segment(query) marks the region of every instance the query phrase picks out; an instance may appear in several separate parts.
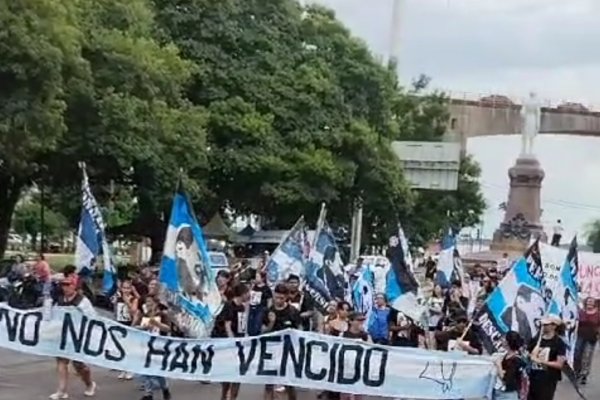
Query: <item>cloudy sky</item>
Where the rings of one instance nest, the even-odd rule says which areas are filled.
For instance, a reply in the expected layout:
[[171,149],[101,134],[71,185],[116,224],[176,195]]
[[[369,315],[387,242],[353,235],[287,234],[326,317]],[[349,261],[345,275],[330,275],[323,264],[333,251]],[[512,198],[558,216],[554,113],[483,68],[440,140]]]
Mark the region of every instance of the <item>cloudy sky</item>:
[[[495,93],[508,95],[516,99],[524,97],[533,89],[543,101],[557,104],[564,100],[582,103],[600,111],[600,23],[600,0],[404,0],[400,25],[399,70],[402,81],[408,82],[423,72],[431,77],[433,87],[443,89],[461,97]],[[542,195],[543,209],[542,221],[550,228],[558,218],[562,218],[568,237],[577,232],[581,235],[589,221],[600,217],[600,139],[563,136],[537,136],[536,152],[546,172]],[[482,183],[489,208],[485,216],[484,231],[488,237],[498,225],[503,215],[497,209],[498,204],[505,200],[508,190],[507,170],[513,163],[520,150],[519,136],[506,136],[471,139],[467,147],[483,167]],[[390,48],[392,0],[317,0],[336,10],[338,16],[354,34],[367,42],[373,52],[383,57],[388,56]]]

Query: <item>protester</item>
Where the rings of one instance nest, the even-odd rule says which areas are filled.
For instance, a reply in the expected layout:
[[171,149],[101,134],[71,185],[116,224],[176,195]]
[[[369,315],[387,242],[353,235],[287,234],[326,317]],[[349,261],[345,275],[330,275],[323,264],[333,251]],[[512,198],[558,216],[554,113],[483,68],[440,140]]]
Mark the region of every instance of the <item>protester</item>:
[[231,273],[225,270],[220,270],[217,274],[216,279],[216,283],[220,293],[224,301],[229,301],[232,297],[232,277]]
[[444,316],[443,307],[445,302],[445,298],[442,287],[439,285],[435,285],[432,292],[431,296],[427,299],[428,321],[428,341],[429,341],[428,345],[430,348],[434,348],[435,339],[434,336],[437,329],[440,323]]
[[[148,331],[149,333],[166,336],[170,334],[170,327],[161,311],[159,299],[152,296],[147,296],[145,303],[144,312],[139,314],[135,325],[140,329]],[[164,400],[171,400],[171,393],[165,378],[160,376],[141,376],[144,395],[141,400],[153,400],[153,392],[160,389]]]
[[591,368],[594,353],[598,339],[600,336],[600,310],[595,299],[591,297],[587,297],[583,303],[583,307],[579,312],[579,319],[574,359],[574,370],[580,384],[586,385]]
[[44,286],[44,292],[46,293],[49,287],[51,279],[51,274],[52,272],[50,266],[46,260],[44,254],[39,254],[37,258],[36,262],[33,268],[33,274],[38,281]]
[[447,327],[443,331],[436,333],[437,346],[438,350],[449,351],[462,351],[472,355],[481,355],[483,352],[483,347],[476,334],[472,325],[469,325],[466,313],[456,315],[454,322],[452,321],[453,324]]
[[[115,314],[116,321],[127,326],[131,326],[134,319],[139,309],[139,300],[134,292],[132,281],[128,278],[119,282],[118,288],[112,300]],[[118,379],[132,380],[133,375],[124,371],[119,374]]]
[[264,319],[264,315],[270,304],[272,296],[271,290],[266,283],[266,271],[255,271],[255,277],[250,292],[250,305],[248,319],[248,335],[252,336],[261,334],[262,329],[262,323]]
[[566,360],[566,345],[557,332],[562,325],[562,321],[558,318],[550,316],[542,319],[542,332],[536,337],[532,339],[528,347],[531,357],[532,364],[529,374],[530,382],[528,400],[553,400],[558,382],[562,379],[562,369]]
[[[341,334],[343,338],[358,340],[366,342],[371,342],[369,335],[364,329],[365,321],[366,317],[362,314],[358,312],[353,312],[348,315],[349,322],[349,326],[347,330]],[[340,393],[340,400],[360,400],[364,399],[362,395],[345,393]]]
[[382,293],[378,293],[375,297],[375,304],[368,323],[368,332],[374,343],[379,344],[386,345],[389,343],[390,327],[390,309],[387,304],[385,295]]
[[[225,329],[226,337],[233,338],[237,338],[246,336],[247,332],[248,312],[250,293],[246,285],[240,283],[232,288],[232,299],[226,303],[221,314]],[[222,382],[221,400],[236,400],[239,393],[240,383],[226,382]]]
[[552,246],[559,247],[562,236],[564,229],[562,225],[562,223],[560,219],[559,218],[553,228],[553,234],[551,240],[551,244]]
[[398,310],[392,309],[389,314],[390,330],[390,345],[401,347],[424,347],[425,341],[425,331],[415,324],[414,321]]
[[[297,309],[288,303],[289,293],[286,285],[279,284],[274,288],[273,299],[273,303],[265,317],[263,329],[264,333],[274,332],[286,329],[299,329],[301,326],[301,318]],[[265,385],[265,400],[274,400],[275,393],[275,389],[274,385]],[[294,386],[285,386],[285,391],[288,396],[288,400],[297,400],[297,395]]]
[[[96,390],[96,384],[92,379],[90,369],[86,364],[64,358],[57,358],[56,362],[57,364],[58,386],[57,391],[49,396],[51,400],[67,399],[69,396],[67,391],[68,387],[69,371],[69,364],[72,364],[75,370],[85,385],[84,397],[94,397]],[[59,306],[71,306],[76,308],[81,311],[83,315],[91,316],[95,315],[95,311],[90,301],[78,291],[77,284],[77,280],[73,274],[64,278],[61,283],[61,288],[62,292],[56,304]]]
[[300,278],[296,275],[290,274],[287,280],[288,296],[289,304],[299,311],[301,320],[301,329],[307,331],[311,331],[311,322],[314,312],[314,305],[312,299],[304,291],[300,290]]
[[524,343],[522,338],[517,332],[509,331],[506,335],[503,346],[506,352],[503,357],[498,359],[496,362],[498,373],[498,377],[501,384],[494,392],[493,400],[518,400],[522,374],[526,362],[521,358],[520,353]]
[[348,329],[348,316],[352,309],[351,304],[345,301],[337,303],[337,310],[335,318],[329,321],[325,333],[334,336],[339,336]]

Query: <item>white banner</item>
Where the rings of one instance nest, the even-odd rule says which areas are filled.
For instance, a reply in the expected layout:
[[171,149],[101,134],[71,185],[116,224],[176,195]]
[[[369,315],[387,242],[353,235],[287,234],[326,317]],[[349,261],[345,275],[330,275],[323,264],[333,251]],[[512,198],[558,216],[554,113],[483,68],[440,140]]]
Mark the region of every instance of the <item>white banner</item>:
[[43,318],[41,310],[16,310],[0,303],[0,347],[36,355],[69,358],[105,368],[183,380],[290,385],[312,389],[398,398],[443,399],[480,398],[490,396],[496,377],[495,367],[491,358],[470,356],[459,353],[444,353],[416,349],[381,346],[317,334],[290,330],[253,337],[234,339],[205,339],[195,340],[156,336],[99,317],[90,318],[71,308],[54,308],[48,321]]

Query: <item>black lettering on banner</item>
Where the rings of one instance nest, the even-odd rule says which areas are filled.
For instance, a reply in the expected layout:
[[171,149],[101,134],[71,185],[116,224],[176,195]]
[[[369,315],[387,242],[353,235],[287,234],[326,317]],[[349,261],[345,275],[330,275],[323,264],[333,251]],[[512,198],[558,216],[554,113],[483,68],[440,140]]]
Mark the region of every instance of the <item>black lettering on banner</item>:
[[279,376],[286,376],[287,369],[288,359],[291,359],[293,365],[294,371],[296,378],[301,378],[305,357],[305,340],[302,336],[299,339],[298,353],[294,347],[294,344],[290,335],[286,334],[283,338],[284,339],[282,356],[281,365],[280,369]]
[[313,354],[313,348],[320,348],[321,352],[326,353],[328,349],[328,345],[326,342],[314,340],[306,342],[306,353],[304,374],[308,379],[318,381],[324,380],[327,374],[327,369],[323,368],[317,372],[314,372],[311,367],[312,358]]
[[[60,346],[60,350],[65,350],[71,343],[75,353],[83,353],[88,356],[95,357],[103,355],[106,360],[116,362],[122,361],[126,356],[126,352],[121,340],[127,337],[128,332],[126,328],[118,325],[107,326],[102,320],[91,319],[82,314],[79,326],[76,325],[71,314],[67,311],[64,315],[61,333]],[[106,346],[108,342],[111,346]]]
[[65,350],[69,336],[73,345],[75,353],[80,353],[84,342],[85,334],[85,329],[87,322],[88,318],[84,315],[81,316],[81,320],[78,331],[77,331],[71,314],[67,312],[64,316],[61,334],[60,350]]
[[[385,372],[387,364],[388,354],[388,350],[381,348],[369,348],[365,353],[363,365],[363,382],[366,386],[373,387],[378,387],[382,386],[385,380]],[[376,364],[373,360],[374,353],[380,353],[379,363],[379,367],[378,376],[376,380],[372,380],[370,376],[370,368]]]
[[188,361],[190,354],[185,347],[186,347],[186,343],[180,343],[174,350],[174,355],[171,360],[169,367],[169,371],[173,371],[179,368],[183,373],[187,373],[190,366],[189,367]]
[[[99,320],[90,320],[87,326],[85,340],[83,348],[85,354],[89,356],[96,357],[103,353],[104,348],[106,343],[107,335],[107,331],[105,326],[103,322]],[[98,331],[99,337],[93,333]],[[95,348],[92,346],[98,346]]]
[[[152,363],[152,357],[156,356],[161,357],[161,370],[165,371],[168,367],[168,362],[170,355],[170,347],[173,341],[170,339],[163,339],[159,337],[155,336],[151,336],[147,344],[147,348],[145,363],[144,367],[149,368]],[[162,348],[157,347],[156,342],[162,343]]]
[[[125,358],[126,354],[125,349],[119,340],[126,338],[128,333],[125,327],[115,325],[108,328],[108,333],[113,344],[117,352],[116,354],[113,354],[110,349],[105,350],[105,358],[110,361],[117,362],[121,361]],[[120,338],[117,337],[117,334],[120,335]]]
[[[39,332],[41,323],[43,316],[41,312],[30,312],[22,314],[20,327],[19,332],[19,342],[23,345],[33,347],[37,345],[39,341]],[[27,337],[27,322],[29,318],[34,318],[34,327],[33,332],[28,332],[32,337]]]
[[207,374],[211,372],[212,366],[212,360],[214,356],[214,350],[212,345],[207,346],[205,350],[199,345],[195,345],[192,349],[192,357],[191,364],[190,373],[194,374],[196,372],[198,365],[198,359],[202,360],[201,361],[202,369],[202,374]]
[[[359,381],[361,373],[361,369],[362,359],[364,351],[363,347],[359,345],[342,345],[340,350],[338,354],[338,359],[337,384],[351,385]],[[354,364],[352,368],[353,375],[352,378],[347,378],[344,376],[346,363],[345,362],[346,353],[350,352],[355,352],[356,354],[354,361]]]
[[333,383],[335,380],[336,373],[337,359],[337,351],[341,344],[337,343],[336,343],[331,347],[329,355],[330,360],[330,367],[328,377],[328,382]]
[[[0,322],[4,320],[8,341],[10,342],[14,342],[18,340],[19,343],[25,346],[33,347],[37,345],[39,341],[39,336],[40,326],[42,319],[42,312],[27,312],[23,313],[2,308],[0,310]],[[33,331],[27,331],[27,321],[32,318],[34,318]]]
[[255,356],[258,339],[252,339],[250,342],[250,351],[248,355],[245,354],[244,351],[245,346],[240,341],[236,341],[236,345],[238,348],[239,370],[240,375],[245,375],[248,371],[249,367]]
[[260,342],[260,352],[257,371],[257,376],[278,376],[278,371],[275,369],[265,369],[265,361],[269,361],[273,359],[273,354],[269,352],[267,347],[269,343],[279,343],[282,341],[281,336],[277,335],[278,336],[265,336],[259,338]]

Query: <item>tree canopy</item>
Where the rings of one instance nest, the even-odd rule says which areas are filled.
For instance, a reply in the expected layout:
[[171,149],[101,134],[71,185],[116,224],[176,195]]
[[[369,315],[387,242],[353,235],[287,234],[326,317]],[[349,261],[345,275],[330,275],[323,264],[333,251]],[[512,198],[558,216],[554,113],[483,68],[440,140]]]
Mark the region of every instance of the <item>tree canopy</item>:
[[75,224],[79,215],[81,175],[76,163],[85,160],[93,187],[101,204],[111,203],[109,225],[129,224],[153,239],[155,249],[161,247],[171,196],[181,176],[198,212],[207,217],[225,206],[241,214],[255,213],[268,219],[269,225],[287,229],[302,213],[310,220],[316,219],[321,201],[328,203],[330,222],[347,226],[356,197],[364,201],[366,238],[394,224],[399,217],[418,240],[428,240],[450,223],[459,227],[476,223],[485,207],[476,180],[480,170],[470,158],[463,159],[459,189],[456,193],[425,193],[411,191],[390,146],[391,140],[440,140],[448,118],[443,94],[422,96],[423,79],[409,91],[399,86],[393,69],[379,64],[363,42],[353,37],[330,10],[315,5],[303,10],[295,0],[84,0],[62,4],[46,0],[0,1],[1,41],[0,46],[0,80],[4,89],[0,95],[0,251],[2,255],[12,215],[21,193],[35,182],[48,186],[52,206]]

